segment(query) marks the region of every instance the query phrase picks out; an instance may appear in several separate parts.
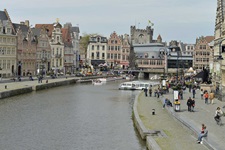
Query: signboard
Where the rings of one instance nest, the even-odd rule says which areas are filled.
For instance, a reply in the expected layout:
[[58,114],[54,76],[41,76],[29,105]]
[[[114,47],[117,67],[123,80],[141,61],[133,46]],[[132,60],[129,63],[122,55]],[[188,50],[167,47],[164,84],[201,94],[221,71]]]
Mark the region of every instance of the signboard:
[[174,100],[178,99],[178,91],[174,91]]
[[166,86],[166,80],[162,80],[162,86]]

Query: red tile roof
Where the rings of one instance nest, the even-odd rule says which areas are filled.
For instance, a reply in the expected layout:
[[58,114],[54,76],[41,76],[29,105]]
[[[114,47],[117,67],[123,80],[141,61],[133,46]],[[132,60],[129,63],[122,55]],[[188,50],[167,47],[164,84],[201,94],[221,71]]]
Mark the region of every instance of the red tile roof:
[[48,33],[48,36],[51,37],[52,36],[52,32],[54,28],[53,24],[37,24],[36,23],[35,28],[39,28],[40,29],[45,28]]

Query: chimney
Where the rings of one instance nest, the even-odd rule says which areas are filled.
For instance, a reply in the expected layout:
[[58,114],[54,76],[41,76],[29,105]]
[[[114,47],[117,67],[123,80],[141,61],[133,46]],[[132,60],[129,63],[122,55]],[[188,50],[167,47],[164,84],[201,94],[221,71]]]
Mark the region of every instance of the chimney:
[[28,28],[29,26],[29,20],[25,20],[25,24]]

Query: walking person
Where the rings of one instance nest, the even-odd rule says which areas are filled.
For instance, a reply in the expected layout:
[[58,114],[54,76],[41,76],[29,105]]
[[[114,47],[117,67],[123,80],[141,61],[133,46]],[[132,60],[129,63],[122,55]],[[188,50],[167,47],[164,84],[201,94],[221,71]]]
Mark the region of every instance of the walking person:
[[152,94],[152,87],[150,87],[149,90],[149,95],[151,98]]
[[190,111],[191,113],[192,101],[191,97],[189,97],[189,99],[187,101],[188,111]]
[[193,98],[195,98],[196,90],[195,86],[192,90]]
[[214,93],[211,91],[209,95],[210,103],[213,104],[214,102]]
[[148,87],[144,88],[144,92],[146,97],[149,95],[147,95],[148,89],[146,88]]
[[206,91],[204,95],[205,100],[205,104],[208,104],[208,99],[209,95],[207,91]]
[[194,98],[193,100],[192,98],[191,110],[191,112],[194,112],[195,102]]
[[214,120],[215,119],[218,125],[222,125],[221,116],[223,115],[223,111],[219,108],[221,107],[217,107],[215,114]]
[[202,100],[203,98],[203,94],[204,96],[203,90],[202,88],[200,92],[201,98]]

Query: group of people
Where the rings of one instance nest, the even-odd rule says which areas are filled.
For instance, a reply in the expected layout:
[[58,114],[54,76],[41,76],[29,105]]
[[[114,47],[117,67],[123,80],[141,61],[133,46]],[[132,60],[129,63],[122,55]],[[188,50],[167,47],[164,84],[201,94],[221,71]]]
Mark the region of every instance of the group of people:
[[195,100],[190,97],[189,97],[187,101],[188,111],[190,112],[194,112],[195,102]]
[[[200,92],[201,96],[202,97],[200,98],[205,100],[205,104],[210,104],[208,103],[214,104],[214,93],[211,91],[209,94],[207,90],[203,91],[203,90],[202,88]],[[211,102],[208,101],[209,99],[210,101]]]
[[[144,87],[144,91],[146,98],[148,95],[149,92],[149,96],[152,97],[153,89],[151,84],[148,90],[147,86],[145,89]],[[159,98],[160,95],[162,95],[162,93],[160,89],[160,88],[156,89],[155,88],[154,95],[154,96]]]

